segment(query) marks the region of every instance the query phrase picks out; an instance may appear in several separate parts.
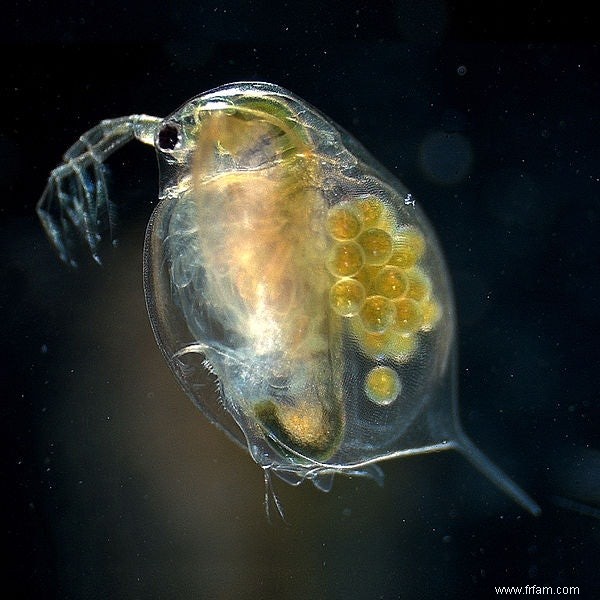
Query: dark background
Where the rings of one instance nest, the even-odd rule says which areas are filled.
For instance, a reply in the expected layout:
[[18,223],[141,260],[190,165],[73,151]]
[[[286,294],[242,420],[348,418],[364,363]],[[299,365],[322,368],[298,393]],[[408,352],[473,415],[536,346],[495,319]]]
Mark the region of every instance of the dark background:
[[[588,5],[572,1],[551,10],[546,3],[342,2],[189,2],[8,3],[0,23],[2,117],[0,121],[0,286],[2,419],[4,586],[24,598],[494,598],[497,585],[579,586],[581,598],[599,597],[600,455],[598,441],[599,90],[600,70],[598,38]],[[133,145],[111,159],[114,195],[134,209],[124,211],[121,247],[103,269],[87,263],[74,272],[58,262],[33,213],[49,172],[76,137],[104,118],[142,112],[162,117],[199,92],[233,80],[268,80],[294,91],[347,129],[407,185],[430,216],[444,247],[456,292],[459,320],[461,411],[464,427],[479,446],[541,503],[543,513],[537,520],[522,511],[453,452],[385,463],[386,487],[361,479],[337,478],[331,493],[323,494],[307,485],[295,489],[276,482],[289,524],[265,520],[261,470],[202,417],[175,383],[154,342],[145,311],[141,277],[143,231],[157,193],[157,172],[152,149]]]

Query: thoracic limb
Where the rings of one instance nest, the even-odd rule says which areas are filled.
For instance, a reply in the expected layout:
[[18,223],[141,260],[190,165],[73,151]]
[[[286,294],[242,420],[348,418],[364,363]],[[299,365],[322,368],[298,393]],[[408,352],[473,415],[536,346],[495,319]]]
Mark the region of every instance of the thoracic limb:
[[76,143],[64,154],[63,163],[52,171],[45,189],[37,205],[37,213],[47,234],[56,248],[62,260],[76,267],[75,250],[79,239],[83,238],[96,262],[101,263],[97,248],[104,232],[112,232],[113,217],[107,187],[104,161],[113,153],[131,140],[136,139],[148,144],[153,144],[154,133],[161,119],[145,115],[132,115],[127,117],[105,120],[82,135]]

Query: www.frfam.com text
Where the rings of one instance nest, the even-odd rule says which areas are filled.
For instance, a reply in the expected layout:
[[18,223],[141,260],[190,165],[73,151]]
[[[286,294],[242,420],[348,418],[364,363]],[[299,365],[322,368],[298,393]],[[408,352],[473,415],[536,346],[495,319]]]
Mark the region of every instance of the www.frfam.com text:
[[559,586],[555,587],[551,586],[526,585],[524,586],[495,586],[495,591],[497,595],[578,595],[580,591],[578,586]]

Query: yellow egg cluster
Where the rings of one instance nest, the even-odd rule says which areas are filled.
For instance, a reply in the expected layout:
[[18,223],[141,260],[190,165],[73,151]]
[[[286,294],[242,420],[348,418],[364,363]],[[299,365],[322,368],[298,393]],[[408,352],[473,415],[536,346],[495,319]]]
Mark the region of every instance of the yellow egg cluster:
[[[396,362],[407,362],[417,349],[419,343],[418,332],[432,331],[441,314],[440,307],[432,296],[431,280],[420,262],[426,251],[426,240],[417,228],[398,225],[390,209],[376,196],[368,196],[344,201],[330,208],[327,219],[328,232],[332,240],[326,263],[329,271],[335,280],[330,289],[330,306],[336,314],[349,319],[351,330],[362,352],[372,359],[390,359]],[[375,403],[390,404],[400,392],[400,382],[396,373],[388,367],[377,366],[368,373],[365,382],[366,395]]]
[[370,370],[365,379],[365,392],[368,398],[373,402],[380,405],[389,405],[397,398],[401,390],[401,385],[399,377],[396,371],[387,366],[377,366]]

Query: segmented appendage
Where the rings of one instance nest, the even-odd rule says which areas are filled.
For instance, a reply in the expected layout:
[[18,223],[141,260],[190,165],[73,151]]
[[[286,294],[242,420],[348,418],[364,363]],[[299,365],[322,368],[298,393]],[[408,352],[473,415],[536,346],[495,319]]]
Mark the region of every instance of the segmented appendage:
[[49,238],[57,250],[61,259],[72,266],[78,265],[75,258],[80,240],[87,245],[94,259],[100,264],[99,243],[107,230],[113,240],[114,211],[108,195],[105,159],[134,138],[146,143],[153,144],[154,132],[160,119],[144,115],[132,115],[115,119],[105,120],[85,133],[64,154],[63,163],[52,171],[45,189],[37,205],[37,213]]

